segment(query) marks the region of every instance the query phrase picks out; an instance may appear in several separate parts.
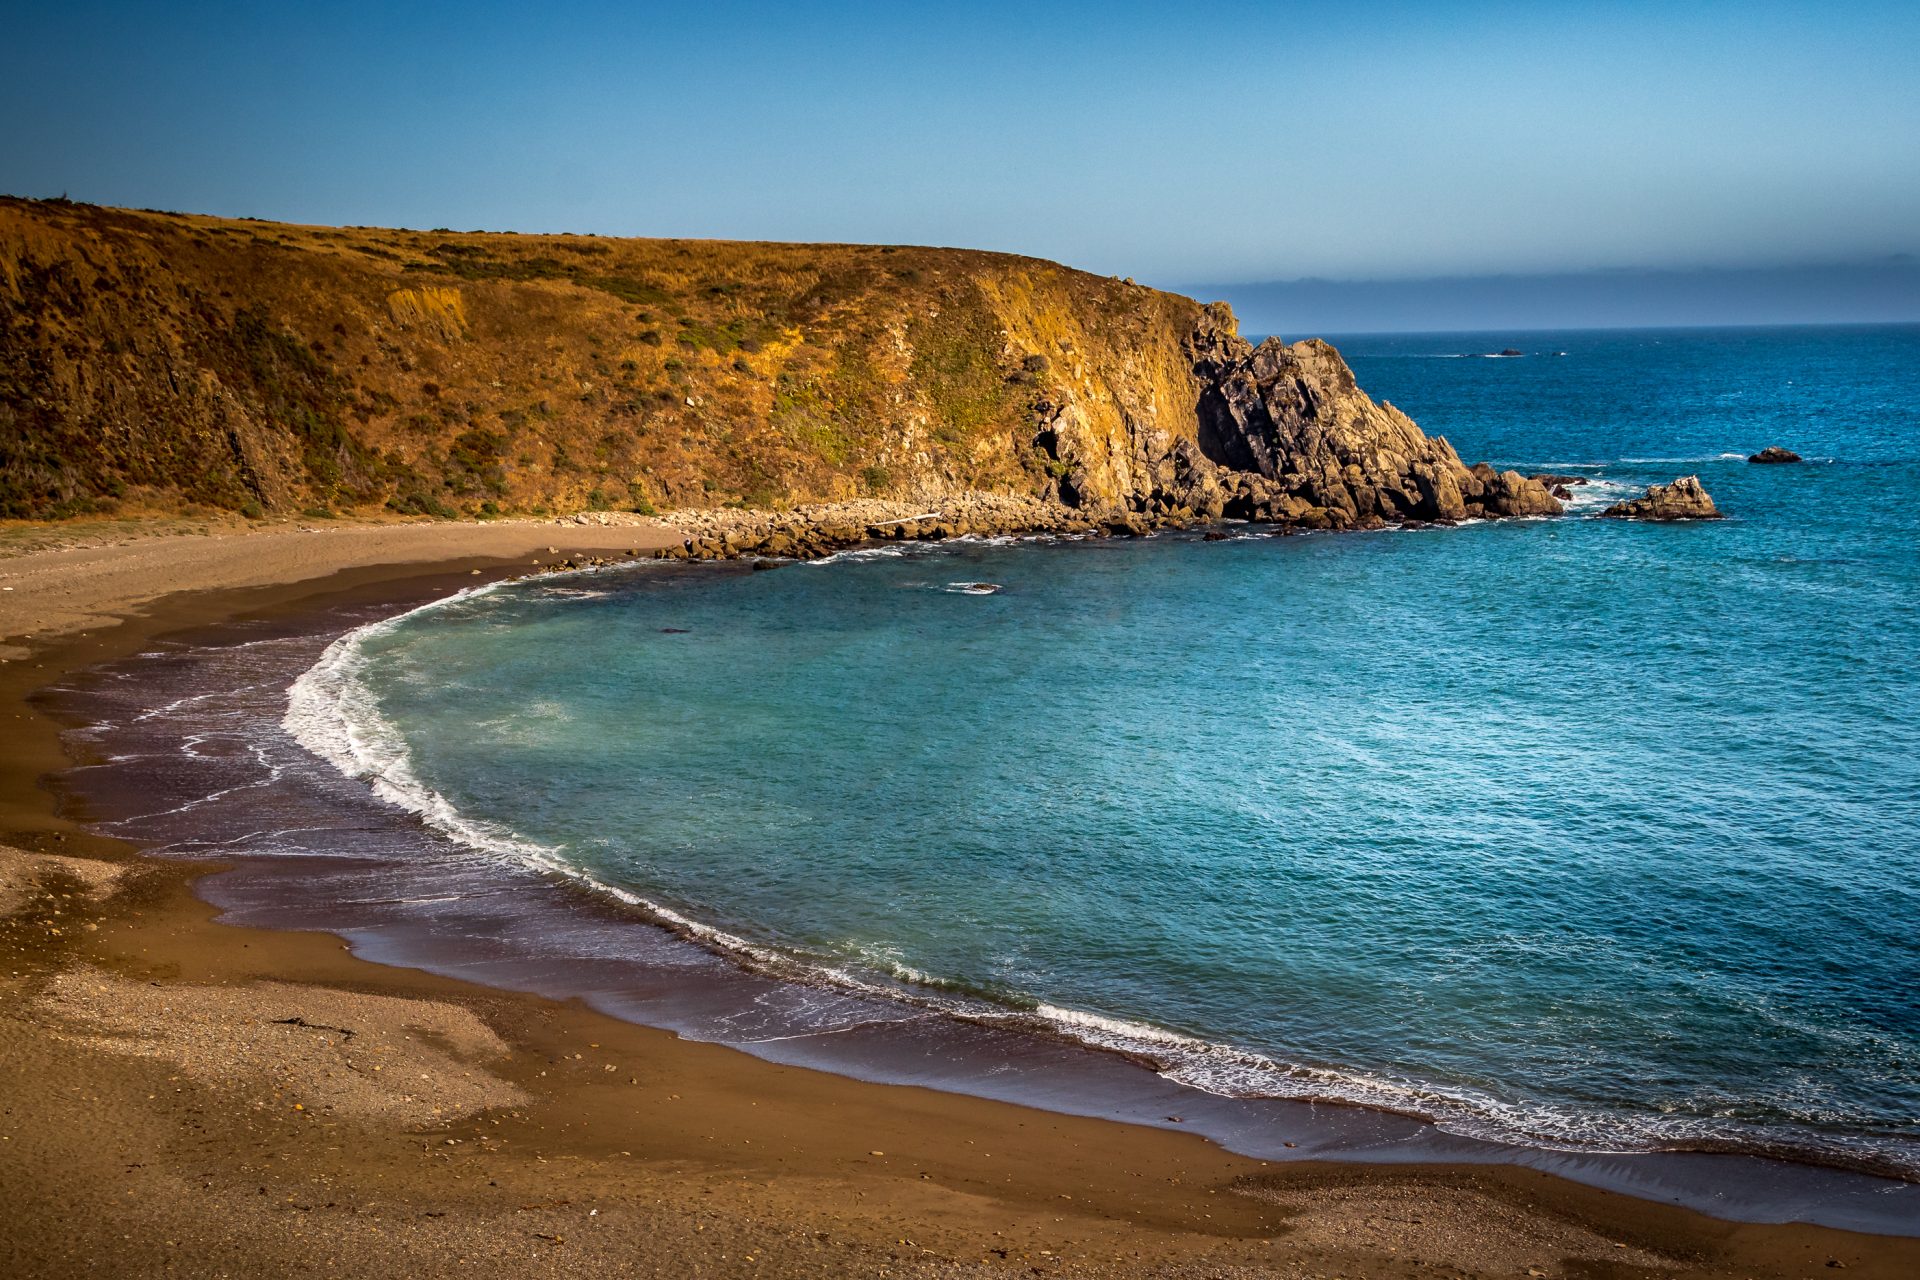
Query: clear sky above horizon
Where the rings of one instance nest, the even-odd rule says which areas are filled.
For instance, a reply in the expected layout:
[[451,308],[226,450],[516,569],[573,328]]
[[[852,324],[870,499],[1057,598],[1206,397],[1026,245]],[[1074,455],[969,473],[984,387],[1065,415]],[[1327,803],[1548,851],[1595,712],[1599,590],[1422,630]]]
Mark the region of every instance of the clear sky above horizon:
[[1767,3],[1413,4],[1022,5],[778,4],[139,4],[75,2],[12,4],[0,58],[0,191],[305,222],[779,239],[941,243],[1023,252],[1159,283],[1332,277],[1360,279],[1875,260],[1920,251],[1920,5]]

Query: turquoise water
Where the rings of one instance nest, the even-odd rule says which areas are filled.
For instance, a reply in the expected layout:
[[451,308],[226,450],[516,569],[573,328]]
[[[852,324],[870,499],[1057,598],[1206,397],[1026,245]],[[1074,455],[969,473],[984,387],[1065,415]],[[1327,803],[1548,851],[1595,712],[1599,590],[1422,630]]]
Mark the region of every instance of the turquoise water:
[[[770,572],[654,566],[493,588],[354,633],[302,682],[290,722],[308,744],[469,844],[572,872],[797,980],[865,986],[972,1016],[1023,1019],[1147,1057],[1171,1078],[1223,1094],[1340,1097],[1430,1115],[1455,1133],[1582,1150],[1756,1149],[1920,1175],[1920,329],[1375,337],[1341,344],[1364,384],[1476,459],[1592,475],[1569,518],[1379,534],[893,547]],[[1620,492],[1696,472],[1732,519],[1655,527],[1586,517]],[[1743,455],[1778,442],[1809,457],[1801,467],[1750,467]],[[1511,345],[1549,354],[1490,360],[1449,357]]]

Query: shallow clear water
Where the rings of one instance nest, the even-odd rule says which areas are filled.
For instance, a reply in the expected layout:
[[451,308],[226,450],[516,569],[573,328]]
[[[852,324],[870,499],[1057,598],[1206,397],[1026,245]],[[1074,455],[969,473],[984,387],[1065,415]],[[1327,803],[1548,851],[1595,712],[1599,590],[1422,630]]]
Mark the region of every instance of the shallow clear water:
[[[1476,459],[1593,475],[1579,507],[1695,471],[1733,519],[1663,527],[1574,518],[1380,534],[892,548],[769,572],[647,567],[492,589],[355,633],[302,683],[293,720],[303,739],[471,844],[561,867],[662,909],[765,964],[975,1012],[1010,1009],[1150,1058],[1173,1078],[1222,1093],[1333,1096],[1430,1114],[1458,1133],[1577,1148],[1733,1147],[1920,1171],[1920,329],[1363,338],[1342,345],[1364,384]],[[1750,467],[1744,454],[1779,442],[1811,459],[1801,467]],[[1512,344],[1565,356],[1445,358]]]

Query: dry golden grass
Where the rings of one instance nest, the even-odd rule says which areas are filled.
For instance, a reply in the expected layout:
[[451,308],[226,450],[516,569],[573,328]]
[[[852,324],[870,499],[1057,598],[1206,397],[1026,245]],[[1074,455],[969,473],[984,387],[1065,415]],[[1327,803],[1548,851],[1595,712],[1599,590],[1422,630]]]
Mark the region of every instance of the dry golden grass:
[[1192,431],[1192,386],[1178,346],[1197,309],[1189,300],[1027,259],[958,250],[310,227],[0,199],[0,517],[27,518],[176,511],[188,503],[240,512],[371,509],[437,514],[795,502],[970,487],[1037,493],[1048,477],[1032,446],[1038,407],[1075,402],[1105,431],[1121,432],[1128,417]]

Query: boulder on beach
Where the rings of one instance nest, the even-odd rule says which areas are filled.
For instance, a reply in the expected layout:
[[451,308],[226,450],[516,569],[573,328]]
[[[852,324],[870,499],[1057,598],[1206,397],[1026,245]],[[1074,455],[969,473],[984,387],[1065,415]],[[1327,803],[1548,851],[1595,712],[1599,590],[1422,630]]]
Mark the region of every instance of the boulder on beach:
[[1769,446],[1748,457],[1748,462],[1758,464],[1783,464],[1798,463],[1803,460],[1798,454],[1779,446]]
[[1668,484],[1651,486],[1645,496],[1615,504],[1600,513],[1603,517],[1655,521],[1720,519],[1722,515],[1695,475],[1689,475],[1675,480]]

